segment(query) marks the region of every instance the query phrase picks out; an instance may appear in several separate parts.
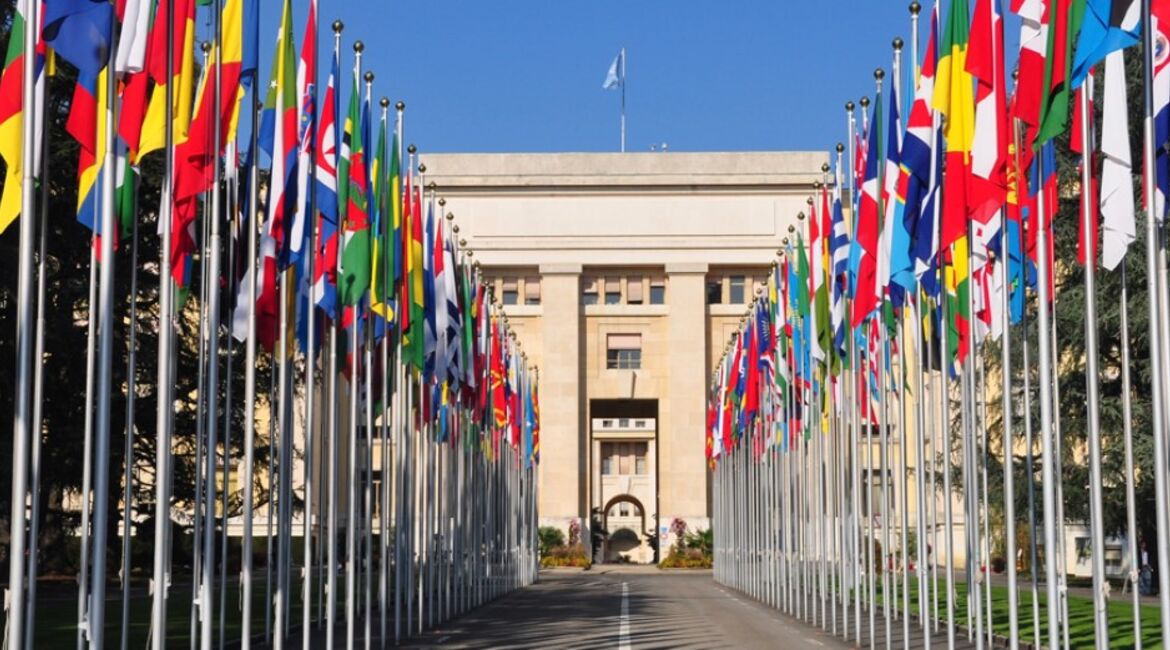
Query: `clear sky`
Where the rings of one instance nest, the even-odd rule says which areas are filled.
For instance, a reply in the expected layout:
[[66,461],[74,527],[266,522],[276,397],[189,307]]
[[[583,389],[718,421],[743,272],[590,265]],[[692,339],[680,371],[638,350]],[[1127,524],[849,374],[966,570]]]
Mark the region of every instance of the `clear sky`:
[[[327,78],[332,19],[344,20],[343,70],[352,68],[352,40],[365,41],[367,65],[377,74],[375,93],[407,103],[407,138],[425,152],[606,151],[619,148],[620,90],[601,90],[611,60],[623,46],[628,54],[627,149],[646,152],[652,144],[667,142],[672,151],[780,150],[827,150],[845,139],[845,101],[874,93],[873,68],[891,66],[893,36],[910,40],[909,0],[873,0],[798,2],[791,0],[732,0],[721,2],[682,0],[434,0],[407,3],[389,0],[321,0],[322,85]],[[262,0],[261,52],[266,80],[281,2]],[[301,39],[308,0],[295,0],[295,35]],[[924,11],[922,43],[928,19]]]

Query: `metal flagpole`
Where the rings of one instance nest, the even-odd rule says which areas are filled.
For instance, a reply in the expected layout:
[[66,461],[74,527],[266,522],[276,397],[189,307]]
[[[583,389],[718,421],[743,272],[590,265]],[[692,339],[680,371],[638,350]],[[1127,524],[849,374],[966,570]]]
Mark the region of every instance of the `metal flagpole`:
[[[112,358],[114,334],[114,273],[115,261],[113,245],[116,238],[118,225],[114,207],[114,146],[107,146],[103,163],[106,172],[102,177],[102,232],[100,277],[101,333],[99,352],[99,371],[96,433],[97,437],[94,517],[93,576],[90,610],[90,643],[98,649],[104,646],[104,617],[105,609],[107,524],[109,505],[109,460],[112,377]],[[105,112],[106,143],[114,143],[115,107],[115,75],[109,72],[113,68],[116,48],[110,47],[107,65],[106,105],[99,109]]]
[[[860,500],[860,461],[859,406],[854,399],[849,400],[850,408],[849,444],[850,450],[850,478],[852,485],[852,524],[851,528],[852,544],[851,562],[853,567],[854,604],[855,608],[854,625],[854,640],[859,644],[861,640],[861,613],[862,599],[861,578],[862,568],[860,547],[862,530]],[[849,197],[851,208],[850,213],[857,214],[852,208],[856,203],[856,132],[855,106],[852,101],[847,101],[845,107],[847,119],[848,149],[849,153],[848,172]],[[850,370],[847,383],[852,397],[857,397],[855,378],[859,376],[858,361],[859,357],[852,328],[847,326],[847,342],[850,358]],[[847,300],[846,323],[851,317],[849,308],[851,303]]]
[[171,432],[173,405],[173,389],[172,376],[174,351],[172,334],[174,327],[173,289],[170,253],[172,238],[172,218],[174,187],[174,29],[176,19],[171,8],[161,18],[166,21],[166,79],[164,87],[169,101],[165,101],[165,165],[161,188],[159,219],[161,232],[159,276],[159,320],[158,349],[155,481],[154,554],[152,572],[151,646],[153,650],[163,650],[166,642],[166,597],[169,578],[169,556],[161,550],[170,549],[171,539],[170,502],[171,496]]
[[1136,522],[1136,501],[1134,481],[1133,437],[1132,424],[1132,392],[1130,372],[1130,352],[1128,314],[1127,262],[1122,258],[1120,265],[1120,308],[1121,372],[1123,411],[1123,425],[1125,453],[1125,482],[1127,530],[1126,534],[1130,568],[1129,578],[1132,591],[1134,643],[1137,650],[1141,650],[1142,646],[1140,593],[1137,586],[1140,557],[1140,551],[1138,547],[1138,530]]
[[[1154,454],[1155,512],[1157,521],[1158,585],[1158,605],[1162,615],[1162,638],[1170,638],[1170,544],[1165,543],[1170,538],[1170,519],[1166,510],[1166,438],[1165,403],[1163,403],[1166,360],[1157,343],[1160,334],[1158,324],[1159,311],[1154,287],[1157,283],[1158,230],[1155,216],[1148,207],[1145,219],[1145,261],[1149,286],[1150,374],[1150,418],[1154,432]],[[1154,63],[1155,39],[1150,12],[1151,0],[1142,0],[1142,24],[1149,27],[1142,32],[1144,64],[1143,70],[1145,118],[1142,149],[1146,175],[1154,174],[1155,162],[1154,117]],[[1148,182],[1144,186],[1146,206],[1158,206],[1156,183]]]
[[[127,384],[124,441],[124,471],[122,529],[122,552],[120,577],[122,585],[121,642],[122,650],[126,650],[128,643],[130,600],[131,537],[133,509],[134,458],[133,454],[136,387],[137,285],[138,247],[138,220],[135,208],[131,228],[131,259],[129,305],[129,329],[127,337]],[[38,324],[43,326],[44,275],[38,279]],[[44,228],[42,228],[41,245],[41,262],[43,270],[44,244]],[[123,181],[133,183],[135,176],[129,174]],[[34,544],[29,563],[33,563],[36,554]],[[137,187],[131,192],[136,203]],[[37,370],[38,392],[41,372]],[[36,417],[33,422],[40,423],[40,418]],[[38,430],[37,441],[41,437]],[[40,405],[38,396],[37,411]],[[42,343],[38,336],[38,344]]]
[[[35,622],[40,530],[40,483],[43,436],[43,399],[45,322],[44,311],[47,277],[48,189],[48,156],[42,153],[40,163],[41,190],[39,243],[37,256],[36,340],[33,356],[37,361],[33,366],[33,416],[31,424],[31,459],[29,471],[29,500],[31,511],[28,540],[27,595],[27,605],[23,614],[25,618],[24,629],[30,631],[25,637],[24,650],[32,650]],[[48,151],[49,129],[42,129],[42,152]],[[22,613],[14,609],[12,615],[17,616]]]
[[949,368],[951,361],[948,355],[949,324],[945,281],[946,277],[945,262],[941,249],[939,254],[938,272],[942,294],[939,306],[940,312],[939,362],[940,370],[940,402],[942,406],[940,424],[943,433],[941,449],[944,462],[943,474],[944,528],[944,541],[947,565],[945,585],[947,592],[946,604],[947,638],[948,650],[955,648],[955,602],[954,568],[955,561],[953,523],[952,457],[953,453],[951,430]]
[[[1057,592],[1058,570],[1056,559],[1057,535],[1055,482],[1053,433],[1052,428],[1053,408],[1051,374],[1051,358],[1052,348],[1050,344],[1049,279],[1048,256],[1043,253],[1038,272],[1039,346],[1041,447],[1044,461],[1042,467],[1042,490],[1044,521],[1045,552],[1049,645],[1053,650],[1058,650],[1060,643],[1060,598]],[[1037,201],[1038,213],[1037,249],[1042,252],[1047,250],[1046,201],[1042,197]],[[1042,156],[1037,158],[1038,178],[1044,178],[1044,161]]]
[[[98,300],[98,272],[97,239],[91,236],[90,247],[90,262],[87,337],[87,358],[83,455],[83,469],[81,494],[79,570],[78,574],[77,635],[76,642],[78,650],[82,650],[87,640],[89,561],[92,528],[90,524],[91,511],[93,435],[94,419],[94,395],[96,379],[97,312]],[[26,516],[22,503],[22,517]],[[28,441],[22,440],[22,445],[26,445]]]
[[[371,486],[372,482],[373,400],[373,354],[374,338],[373,315],[370,314],[364,338],[364,365],[365,447],[362,454],[363,504],[364,509],[362,529],[364,536],[364,555],[363,568],[365,572],[364,616],[364,641],[366,650],[370,649],[372,612],[371,604],[372,592],[372,503]],[[367,108],[372,101],[372,84],[376,75],[371,71],[367,71],[364,76]],[[355,307],[355,323],[357,316],[357,311]]]
[[[311,642],[313,583],[312,579],[315,544],[313,534],[314,510],[320,518],[319,496],[314,492],[315,447],[319,443],[317,405],[317,325],[319,316],[314,300],[312,288],[316,274],[317,228],[317,146],[318,85],[317,64],[313,61],[313,77],[309,81],[311,89],[310,105],[312,112],[307,121],[309,144],[309,169],[306,182],[308,194],[306,217],[307,239],[304,254],[308,256],[307,283],[309,287],[307,302],[306,352],[304,361],[305,385],[303,468],[303,484],[304,502],[302,527],[303,553],[302,580],[302,648],[309,650]],[[316,1],[311,7],[314,23],[314,33],[310,35],[314,44],[318,41]],[[301,202],[298,209],[306,209],[306,203]]]
[[621,152],[625,154],[626,148],[626,55],[626,51],[624,46],[621,51],[621,121]]
[[[1104,561],[1104,543],[1102,493],[1101,442],[1100,438],[1098,344],[1096,314],[1096,239],[1086,235],[1084,269],[1086,319],[1085,326],[1088,431],[1090,477],[1090,524],[1093,548],[1098,550],[1091,557],[1094,588],[1093,595],[1095,614],[1095,637],[1098,649],[1107,650],[1109,644],[1106,580]],[[1083,118],[1080,124],[1080,134],[1085,152],[1081,165],[1081,187],[1090,188],[1093,181],[1092,152],[1095,148],[1090,97],[1094,77],[1090,74],[1078,95]],[[1081,202],[1082,229],[1086,233],[1094,232],[1094,208],[1090,192]]]
[[[17,393],[14,399],[14,422],[11,495],[10,502],[10,539],[8,595],[8,623],[10,648],[23,648],[25,644],[24,616],[26,609],[36,607],[31,601],[26,603],[25,581],[26,571],[26,506],[24,497],[28,487],[29,440],[35,423],[30,420],[31,402],[30,397],[34,327],[32,306],[33,286],[33,255],[35,228],[35,164],[24,164],[22,171],[22,198],[19,240],[17,297],[18,313],[16,339],[17,359],[16,382]],[[24,33],[22,104],[22,158],[31,162],[36,140],[34,113],[35,109],[35,51],[38,30],[28,27],[40,24],[39,11],[40,3],[23,0],[21,11],[27,18]],[[36,575],[30,575],[30,580],[35,581]],[[30,638],[33,632],[31,628],[27,632]]]
[[[213,175],[211,190],[210,241],[208,267],[208,333],[210,349],[208,354],[206,471],[204,504],[206,516],[203,532],[203,560],[200,593],[201,646],[203,650],[211,650],[213,632],[213,584],[216,572],[215,538],[216,470],[218,439],[218,428],[220,291],[219,287],[221,254],[221,194],[220,190],[221,170],[219,159],[222,137],[220,120],[214,120]],[[213,4],[215,44],[213,48],[214,65],[216,82],[213,89],[213,100],[218,107],[220,101],[222,78],[222,22],[220,18],[221,0],[216,0]],[[226,525],[226,511],[223,519]]]
[[251,647],[251,637],[253,593],[253,534],[255,497],[254,492],[255,447],[256,364],[257,353],[256,324],[257,285],[259,272],[257,260],[259,177],[257,148],[260,104],[254,91],[250,98],[252,123],[250,151],[248,215],[246,221],[248,232],[247,269],[245,276],[248,292],[247,330],[245,346],[244,447],[244,470],[242,565],[241,574],[242,592],[241,647],[245,650]]
[[[1013,431],[1012,410],[1011,332],[1010,313],[1010,281],[1007,267],[1010,262],[1007,244],[1004,238],[998,267],[1002,294],[1000,307],[1002,311],[1001,366],[1002,381],[1001,410],[1002,429],[1001,446],[1003,457],[1005,542],[1007,559],[1008,583],[1009,643],[1012,650],[1019,647],[1019,623],[1016,554],[1015,489],[1014,456],[1015,439]],[[1007,237],[1007,211],[1001,207],[999,215],[1001,237]]]

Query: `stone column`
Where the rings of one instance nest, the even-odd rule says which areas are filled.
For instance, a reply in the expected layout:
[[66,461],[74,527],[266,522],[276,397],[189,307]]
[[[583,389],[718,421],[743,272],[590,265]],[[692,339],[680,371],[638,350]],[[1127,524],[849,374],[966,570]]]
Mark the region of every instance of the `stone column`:
[[[584,501],[587,482],[587,441],[583,431],[581,352],[581,317],[580,278],[583,267],[579,264],[549,264],[539,267],[542,278],[542,365],[540,379],[541,421],[541,470],[539,474],[539,518],[542,525],[555,525],[567,531],[571,520],[583,516],[588,510]],[[582,523],[582,542],[588,545],[588,517]]]
[[669,317],[668,334],[669,353],[668,406],[660,411],[665,426],[660,432],[658,449],[660,469],[662,473],[659,526],[669,526],[673,518],[682,517],[692,529],[709,525],[707,506],[707,472],[704,455],[705,443],[705,410],[707,367],[707,330],[705,281],[708,268],[706,263],[667,264]]

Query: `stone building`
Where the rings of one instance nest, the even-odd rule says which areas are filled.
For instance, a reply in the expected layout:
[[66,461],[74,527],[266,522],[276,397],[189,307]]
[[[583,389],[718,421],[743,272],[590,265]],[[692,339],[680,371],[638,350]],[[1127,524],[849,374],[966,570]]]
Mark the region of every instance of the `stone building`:
[[493,287],[530,360],[540,371],[542,430],[539,514],[542,524],[567,528],[574,519],[588,532],[592,513],[609,535],[602,549],[593,550],[607,561],[654,562],[653,538],[664,550],[672,544],[671,522],[681,518],[691,530],[708,528],[712,496],[704,458],[706,389],[711,371],[758,285],[765,280],[779,244],[806,204],[828,155],[814,152],[747,152],[743,153],[523,154],[432,154],[424,157],[427,184],[434,183]]

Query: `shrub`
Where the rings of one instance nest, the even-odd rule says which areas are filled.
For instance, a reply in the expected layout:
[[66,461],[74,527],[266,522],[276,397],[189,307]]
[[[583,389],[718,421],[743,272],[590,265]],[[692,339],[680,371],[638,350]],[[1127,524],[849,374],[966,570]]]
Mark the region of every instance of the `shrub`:
[[538,529],[538,534],[540,549],[540,553],[542,557],[548,555],[553,547],[565,546],[565,540],[564,533],[558,527],[552,526],[543,526]]
[[712,568],[712,560],[711,556],[697,549],[673,549],[660,564],[660,568],[682,568],[689,569]]
[[678,535],[678,541],[667,556],[660,564],[660,568],[711,568],[713,564],[713,533],[710,529],[697,531],[693,533],[686,532],[686,526],[680,519],[676,519],[671,526],[672,530]]
[[580,544],[573,546],[569,546],[563,545],[552,547],[547,554],[541,558],[541,567],[573,567],[588,568],[592,565],[586,549]]

